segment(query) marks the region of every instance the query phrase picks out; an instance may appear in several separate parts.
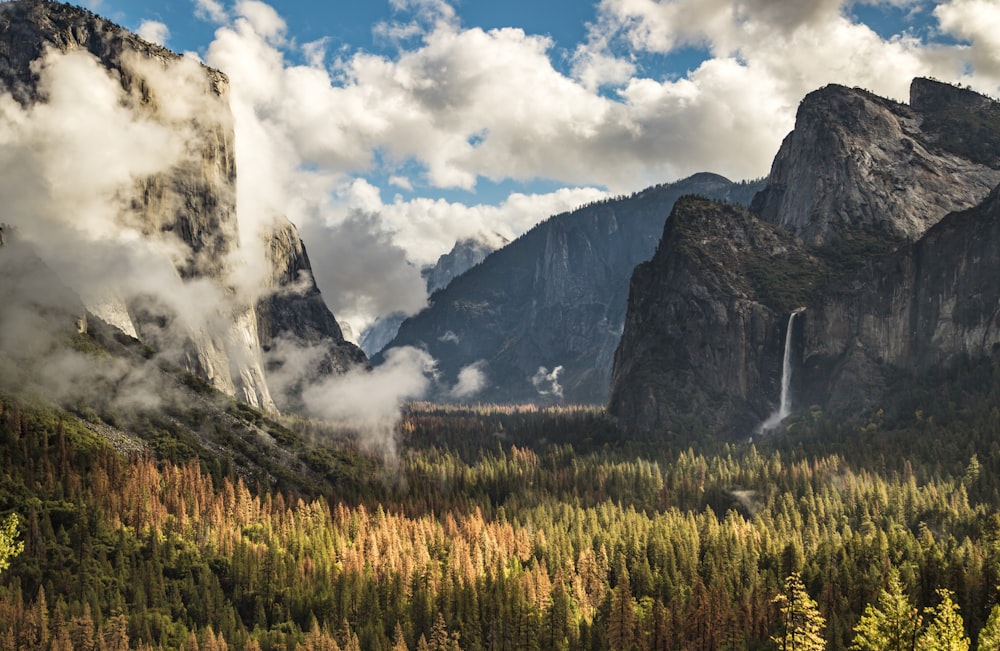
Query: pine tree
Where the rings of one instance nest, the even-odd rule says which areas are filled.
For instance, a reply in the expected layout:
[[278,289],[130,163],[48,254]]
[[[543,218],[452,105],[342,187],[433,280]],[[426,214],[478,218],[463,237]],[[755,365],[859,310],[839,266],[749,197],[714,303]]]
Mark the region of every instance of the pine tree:
[[392,651],[409,651],[408,647],[406,643],[402,627],[398,621],[394,629],[394,631]]
[[916,649],[922,622],[922,618],[905,593],[897,569],[891,568],[889,575],[887,585],[880,593],[877,606],[871,603],[867,605],[861,618],[853,630],[855,634],[851,649],[857,651],[911,651]]
[[608,626],[608,641],[612,651],[629,651],[637,647],[637,620],[627,572],[623,567],[619,570],[617,585],[612,593],[611,598]]
[[15,513],[11,513],[0,525],[0,572],[8,568],[10,564],[10,559],[20,554],[24,546],[23,542],[17,540],[18,529],[19,525],[19,516]]
[[951,591],[940,588],[937,592],[941,599],[940,603],[936,606],[925,610],[926,615],[933,617],[924,634],[920,639],[919,647],[920,651],[968,651],[970,644],[969,638],[965,637],[964,628],[964,622],[959,612],[958,605],[954,603]]
[[782,631],[780,635],[771,638],[781,651],[821,651],[826,645],[822,632],[825,625],[825,620],[819,611],[816,603],[809,595],[797,571],[788,576],[785,581],[785,592],[774,599],[779,609]]
[[996,604],[991,610],[985,625],[981,630],[978,636],[977,643],[977,650],[984,651],[995,649],[1000,649],[1000,604]]

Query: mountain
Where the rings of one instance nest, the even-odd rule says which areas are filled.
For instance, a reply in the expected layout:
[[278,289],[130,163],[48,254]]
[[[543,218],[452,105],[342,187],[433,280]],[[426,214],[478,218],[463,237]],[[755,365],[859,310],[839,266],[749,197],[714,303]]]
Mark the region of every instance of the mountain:
[[[236,173],[233,118],[228,105],[228,80],[222,73],[150,43],[84,9],[55,2],[18,0],[0,4],[0,83],[28,122],[34,121],[41,132],[63,126],[70,132],[65,150],[48,151],[25,141],[22,151],[8,147],[39,187],[20,188],[12,181],[4,186],[6,210],[3,217],[84,303],[87,310],[223,392],[269,412],[275,409],[264,358],[279,337],[326,348],[326,371],[334,372],[366,361],[359,349],[347,343],[314,284],[305,250],[293,225],[282,220],[269,230],[255,234],[259,241],[241,241],[236,202]],[[109,114],[107,132],[79,146],[83,156],[107,145],[106,169],[75,169],[63,163],[74,158],[72,123],[97,124],[103,110]],[[77,112],[60,116],[60,101],[75,83],[89,86],[94,105],[68,108]],[[141,148],[146,139],[161,147],[145,160]],[[74,188],[79,183],[79,195],[68,195],[61,184]],[[257,278],[249,287],[241,279],[249,274]]]
[[421,273],[427,284],[428,294],[432,294],[437,291],[445,288],[453,279],[481,262],[492,252],[509,244],[509,240],[498,234],[494,233],[490,234],[485,233],[475,238],[466,238],[457,242],[449,252],[440,256],[436,263],[423,269]]
[[[458,240],[449,252],[441,255],[434,265],[428,265],[420,271],[426,283],[428,295],[446,287],[453,279],[479,263],[491,253],[509,243],[507,239],[496,233],[482,233],[477,237]],[[360,342],[361,348],[369,355],[374,355],[383,349],[396,335],[407,316],[404,312],[395,312],[378,318],[363,332]]]
[[407,345],[426,349],[437,361],[444,383],[458,387],[460,374],[476,374],[481,391],[474,395],[477,400],[496,402],[549,402],[561,400],[596,404],[606,401],[613,355],[624,321],[629,278],[635,266],[652,255],[674,202],[681,196],[694,193],[736,203],[748,203],[761,186],[750,183],[735,183],[715,174],[699,174],[681,181],[651,188],[627,197],[604,201],[549,218],[457,278],[431,297],[430,306],[404,322],[388,348]]
[[829,243],[847,230],[888,238],[915,239],[950,211],[965,209],[982,199],[1000,180],[1000,109],[996,103],[974,92],[919,77],[911,82],[910,105],[893,102],[863,90],[831,85],[808,94],[799,105],[794,130],[785,138],[772,165],[766,188],[753,200],[753,209],[765,220],[777,223],[813,244]]
[[630,429],[676,431],[685,426],[700,431],[752,432],[755,425],[765,419],[774,398],[778,396],[782,357],[782,329],[788,313],[814,292],[823,278],[822,263],[800,239],[779,227],[761,220],[744,208],[695,197],[683,197],[675,205],[654,258],[637,266],[631,280],[628,313],[614,364],[608,410]]
[[[304,383],[329,374],[342,374],[354,367],[367,365],[367,359],[361,349],[346,340],[339,324],[325,303],[313,277],[308,254],[295,226],[284,218],[276,220],[266,252],[271,273],[264,296],[257,301],[256,308],[258,339],[262,348],[269,378],[290,373],[295,377],[292,382],[274,383],[275,399],[282,408],[297,409],[301,406],[296,396]],[[289,346],[296,350],[311,349],[315,351],[310,365],[300,368],[290,368],[295,364],[286,353]]]
[[[805,97],[794,128],[777,155],[766,187],[751,203],[758,214],[713,202],[691,199],[677,204],[653,260],[637,268],[632,280],[625,329],[616,356],[608,409],[628,432],[692,429],[732,437],[748,436],[778,408],[786,349],[791,373],[790,398],[793,409],[811,405],[855,416],[880,402],[899,378],[946,368],[960,358],[992,355],[998,294],[992,279],[999,254],[993,223],[999,216],[995,186],[1000,183],[1000,110],[995,102],[962,89],[919,78],[912,83],[910,107],[896,104],[857,89],[830,86]],[[979,131],[975,146],[951,134]]]

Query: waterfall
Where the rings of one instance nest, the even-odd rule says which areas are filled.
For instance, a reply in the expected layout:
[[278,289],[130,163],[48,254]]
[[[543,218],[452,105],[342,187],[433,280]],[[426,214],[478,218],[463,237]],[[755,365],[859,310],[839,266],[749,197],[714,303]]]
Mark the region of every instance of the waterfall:
[[804,306],[792,311],[789,317],[785,339],[782,369],[781,387],[779,407],[777,411],[772,413],[758,428],[758,433],[765,433],[776,428],[789,414],[791,410],[790,390],[792,370],[791,363],[791,352],[793,337],[793,325],[796,316],[805,310]]

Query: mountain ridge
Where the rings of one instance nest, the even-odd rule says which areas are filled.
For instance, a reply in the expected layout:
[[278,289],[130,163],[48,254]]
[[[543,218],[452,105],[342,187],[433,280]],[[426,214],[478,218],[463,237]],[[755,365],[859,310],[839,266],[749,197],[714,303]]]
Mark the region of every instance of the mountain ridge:
[[747,203],[759,187],[752,183],[734,183],[718,175],[704,173],[670,184],[651,187],[627,197],[606,200],[548,218],[432,295],[429,307],[406,321],[389,347],[408,345],[428,350],[437,361],[445,384],[455,384],[462,369],[474,369],[481,374],[483,390],[473,397],[485,401],[550,403],[560,401],[600,404],[606,400],[613,355],[620,336],[626,306],[628,279],[636,264],[651,257],[670,210],[677,197],[694,192]]
[[[993,231],[1000,175],[993,165],[999,152],[942,140],[961,123],[982,127],[998,106],[989,98],[938,82],[916,79],[911,86],[917,109],[838,85],[813,92],[802,101],[796,124],[777,155],[768,184],[751,203],[760,218],[746,212],[734,221],[731,208],[708,202],[698,206],[700,216],[714,231],[701,236],[719,253],[739,239],[739,228],[761,235],[770,228],[782,246],[749,243],[724,266],[701,264],[690,250],[712,257],[677,233],[692,217],[669,221],[656,256],[633,276],[626,327],[618,350],[608,408],[625,431],[651,433],[686,427],[728,438],[748,437],[777,407],[786,341],[790,347],[793,409],[811,405],[851,417],[878,404],[898,376],[942,368],[960,358],[992,355],[996,294],[989,279],[999,256]],[[788,314],[803,308],[790,335]],[[1000,142],[1000,124],[982,142]],[[679,351],[688,352],[688,364],[669,357]],[[894,189],[900,178],[913,180],[903,189]]]

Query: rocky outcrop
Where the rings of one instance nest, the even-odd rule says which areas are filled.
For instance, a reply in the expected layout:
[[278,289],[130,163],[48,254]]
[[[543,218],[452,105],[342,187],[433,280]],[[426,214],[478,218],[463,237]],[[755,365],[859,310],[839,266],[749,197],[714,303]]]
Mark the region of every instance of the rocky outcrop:
[[[226,75],[144,40],[86,10],[61,3],[37,0],[17,0],[0,4],[0,86],[25,108],[48,101],[41,80],[40,60],[54,53],[89,53],[121,84],[118,104],[139,122],[155,124],[176,134],[181,154],[154,174],[139,175],[133,188],[121,187],[109,201],[109,214],[131,232],[138,232],[149,255],[148,269],[134,269],[121,261],[118,273],[104,273],[105,283],[76,287],[88,309],[225,393],[268,411],[275,410],[262,353],[276,337],[287,335],[313,345],[327,346],[329,372],[341,371],[351,363],[365,361],[359,350],[345,344],[340,330],[314,285],[303,246],[290,223],[276,230],[268,260],[249,261],[253,265],[272,265],[262,287],[246,287],[235,279],[244,261],[237,224],[235,138]],[[196,299],[186,306],[177,297],[180,289]],[[143,281],[144,273],[156,267],[156,281]]]
[[[488,234],[484,233],[475,238],[468,238],[458,241],[448,253],[442,254],[434,265],[428,265],[421,270],[421,274],[425,281],[428,295],[445,288],[452,280],[481,262],[491,253],[509,243],[507,239],[496,233]],[[393,340],[408,315],[400,311],[381,316],[365,329],[360,340],[361,348],[369,355],[377,354]]]
[[[256,304],[256,328],[267,362],[269,375],[295,373],[295,381],[282,383],[273,396],[281,408],[295,409],[299,407],[297,395],[302,386],[324,375],[341,374],[358,365],[367,365],[367,358],[357,346],[346,341],[336,319],[325,303],[313,277],[308,255],[295,226],[286,219],[277,220],[269,238],[266,254],[271,272],[264,297]],[[311,351],[311,363],[298,370],[284,367],[292,363],[283,353],[282,346]]]
[[755,426],[777,407],[787,314],[806,302],[823,282],[825,266],[796,236],[761,220],[743,208],[687,196],[676,203],[654,258],[638,266],[632,276],[626,324],[615,358],[608,409],[631,429],[721,432],[735,437],[752,435]]
[[732,437],[746,437],[777,407],[789,313],[802,307],[789,338],[792,409],[813,405],[843,414],[857,414],[875,406],[891,390],[894,379],[949,367],[957,360],[992,355],[999,340],[1000,293],[994,280],[1000,256],[1000,190],[989,191],[1000,182],[1000,122],[997,104],[978,94],[928,80],[914,80],[909,107],[856,90],[830,86],[807,96],[800,108],[794,132],[787,137],[774,163],[768,185],[752,202],[762,218],[714,202],[680,201],[654,259],[633,275],[626,328],[616,355],[609,409],[626,431],[647,432],[682,428]]
[[1000,263],[1000,186],[978,207],[948,215],[916,242],[866,266],[849,285],[824,293],[807,309],[801,332],[801,366],[798,390],[803,404],[818,404],[836,411],[857,410],[878,405],[894,379],[903,374],[922,375],[933,369],[947,369],[961,359],[978,359],[994,355],[1000,345],[1000,287],[996,281],[996,271]]
[[785,139],[773,163],[766,188],[754,199],[753,209],[764,219],[780,225],[813,244],[827,244],[846,234],[862,232],[877,236],[913,241],[947,213],[971,207],[980,201],[1000,180],[1000,165],[996,153],[1000,148],[987,144],[1000,136],[1000,116],[995,102],[975,93],[923,78],[912,81],[910,106],[896,103],[862,90],[831,85],[808,94],[799,106],[794,129]]
[[436,360],[444,383],[455,384],[459,371],[472,365],[487,377],[486,388],[473,399],[498,402],[546,402],[557,401],[599,403],[606,401],[613,357],[624,323],[629,278],[636,264],[648,259],[653,253],[674,202],[684,194],[695,193],[731,201],[748,201],[760,186],[734,183],[715,174],[700,174],[676,183],[650,188],[632,196],[599,203],[550,218],[454,280],[445,288],[432,296],[429,308],[405,321],[389,347],[409,345],[428,350]]
[[421,274],[425,281],[429,295],[446,287],[454,278],[483,261],[490,253],[509,244],[509,240],[495,233],[489,235],[485,234],[477,238],[468,238],[458,241],[449,252],[440,256],[436,263],[423,269]]

